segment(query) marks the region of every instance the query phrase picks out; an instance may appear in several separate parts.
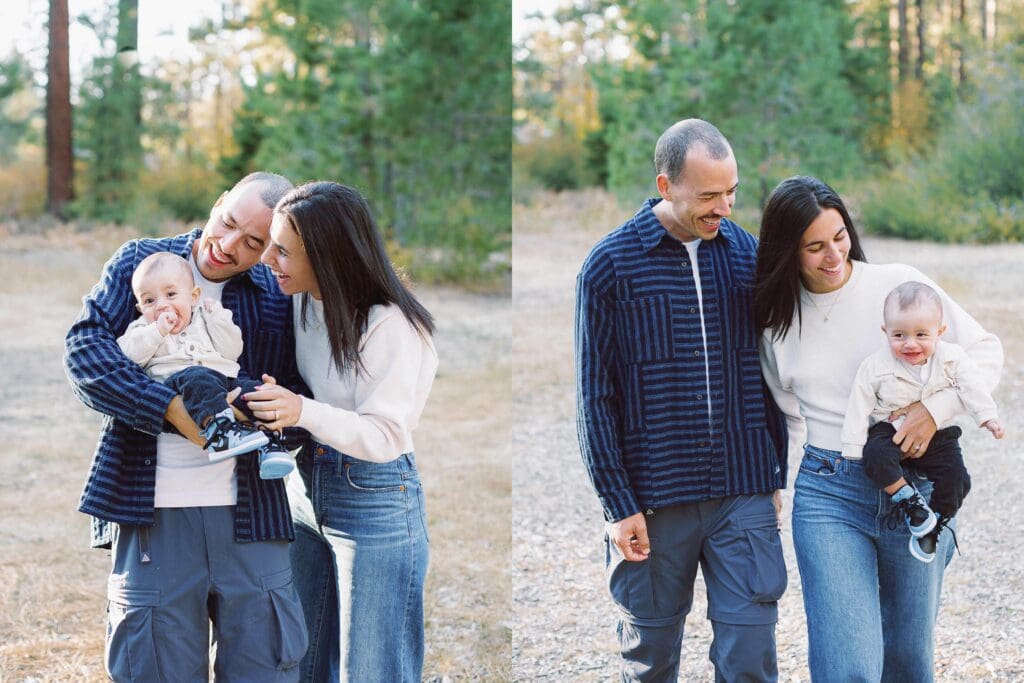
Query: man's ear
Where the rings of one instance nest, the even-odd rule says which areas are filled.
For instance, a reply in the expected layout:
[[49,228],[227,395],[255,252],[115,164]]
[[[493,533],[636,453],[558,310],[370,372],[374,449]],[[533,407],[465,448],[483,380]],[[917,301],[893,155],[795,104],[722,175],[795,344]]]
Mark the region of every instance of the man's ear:
[[658,174],[656,178],[656,183],[659,193],[664,200],[671,201],[670,190],[671,185],[666,174]]

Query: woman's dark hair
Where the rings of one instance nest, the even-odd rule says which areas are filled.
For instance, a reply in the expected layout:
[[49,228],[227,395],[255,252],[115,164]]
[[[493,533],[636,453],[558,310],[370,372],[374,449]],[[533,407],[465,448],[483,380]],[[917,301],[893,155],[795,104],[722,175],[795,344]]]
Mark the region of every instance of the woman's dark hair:
[[[434,332],[433,318],[406,287],[391,264],[367,202],[361,194],[352,188],[333,182],[315,181],[298,186],[281,198],[273,211],[283,216],[301,238],[322,296],[324,316],[332,357],[339,371],[346,366],[360,369],[359,344],[367,324],[369,308],[378,304],[395,304],[424,338]],[[309,293],[302,297],[301,324],[306,328]]]
[[803,234],[824,209],[835,209],[842,217],[851,241],[848,259],[866,262],[854,224],[844,203],[836,191],[821,180],[808,176],[795,176],[782,181],[772,192],[763,211],[756,262],[756,284],[754,298],[755,320],[759,331],[771,328],[774,338],[781,339],[786,336],[795,316],[801,324],[799,251]]

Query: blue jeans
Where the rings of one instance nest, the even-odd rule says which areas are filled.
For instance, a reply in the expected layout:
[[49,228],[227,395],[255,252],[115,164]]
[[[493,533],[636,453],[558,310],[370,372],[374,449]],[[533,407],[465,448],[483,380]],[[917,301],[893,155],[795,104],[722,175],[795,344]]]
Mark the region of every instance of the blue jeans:
[[397,460],[382,464],[359,460],[315,443],[302,450],[297,460],[299,476],[289,478],[289,498],[296,529],[296,539],[290,548],[296,588],[302,601],[310,643],[301,665],[303,681],[420,682],[424,651],[423,589],[429,553],[423,492],[412,453],[400,456]]
[[[834,681],[843,683],[884,681],[926,683],[933,680],[934,625],[937,615],[944,568],[952,558],[952,536],[947,530],[941,534],[935,562],[921,563],[909,553],[910,533],[902,517],[892,530],[886,522],[892,507],[889,497],[867,478],[862,462],[841,459],[840,453],[807,445],[796,482],[792,525],[808,626],[810,674],[815,683]],[[910,478],[924,496],[930,497],[932,486],[927,479],[911,474]]]

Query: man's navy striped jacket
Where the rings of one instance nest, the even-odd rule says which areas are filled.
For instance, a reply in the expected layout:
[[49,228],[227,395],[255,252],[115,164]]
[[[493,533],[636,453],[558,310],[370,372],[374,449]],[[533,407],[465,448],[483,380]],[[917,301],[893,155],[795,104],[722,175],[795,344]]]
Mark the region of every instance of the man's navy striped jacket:
[[[701,243],[698,253],[710,383],[706,378],[700,311],[689,255],[684,245],[666,232],[651,209],[658,199],[650,199],[631,219],[598,242],[585,261],[577,280],[575,332],[578,436],[584,462],[608,520],[617,521],[641,511],[728,496],[770,492],[785,486],[787,441],[785,422],[762,380],[757,337],[752,308],[757,239],[723,218],[718,236]],[[709,385],[711,410],[709,419],[707,389]]]
[[[131,287],[131,275],[143,258],[157,251],[172,252],[188,258],[200,230],[170,238],[133,240],[123,245],[105,265],[100,280],[83,300],[83,309],[65,339],[65,369],[75,394],[89,407],[104,415],[100,436],[78,509],[92,516],[92,546],[108,547],[112,540],[111,523],[149,526],[153,525],[156,460],[156,437],[164,428],[164,413],[176,392],[147,376],[142,368],[124,355],[115,341],[138,315]],[[267,267],[260,264],[230,280],[223,289],[222,302],[242,331],[241,376],[259,379],[264,372],[273,376],[282,384],[296,386],[298,376],[295,364],[290,298],[280,293]],[[260,480],[256,455],[248,454],[236,458],[237,503],[235,509],[235,540],[242,542],[295,538],[283,480]]]

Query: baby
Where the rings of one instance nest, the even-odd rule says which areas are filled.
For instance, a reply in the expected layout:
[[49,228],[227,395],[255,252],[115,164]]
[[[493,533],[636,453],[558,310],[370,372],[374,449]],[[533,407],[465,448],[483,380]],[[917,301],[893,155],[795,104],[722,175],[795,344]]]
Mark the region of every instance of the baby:
[[235,379],[240,369],[237,360],[242,351],[242,332],[232,321],[232,313],[212,298],[200,301],[201,291],[195,284],[191,267],[185,259],[172,253],[160,252],[146,257],[133,272],[132,287],[141,317],[132,322],[117,341],[125,355],[143,367],[149,376],[164,383],[182,396],[185,408],[207,439],[208,455],[212,463],[259,449],[261,479],[283,478],[294,468],[293,460],[274,435],[260,430],[250,423],[237,421],[226,399],[227,393],[237,387],[250,392],[260,383]]
[[906,461],[908,465],[934,483],[930,507],[914,486],[904,478],[901,449],[891,440],[903,421],[889,422],[890,413],[948,388],[954,388],[974,422],[990,431],[995,438],[1003,438],[1004,431],[997,418],[996,406],[980,378],[979,371],[960,346],[938,339],[944,333],[942,301],[934,289],[920,282],[906,282],[891,291],[884,302],[884,330],[889,344],[864,360],[859,368],[850,397],[842,433],[843,457],[856,458],[863,452],[865,472],[872,481],[890,495],[895,508],[901,511],[911,532],[910,553],[925,563],[934,559],[939,534],[959,509],[970,488],[970,481],[957,440],[962,432],[957,426],[938,429],[922,457]]

